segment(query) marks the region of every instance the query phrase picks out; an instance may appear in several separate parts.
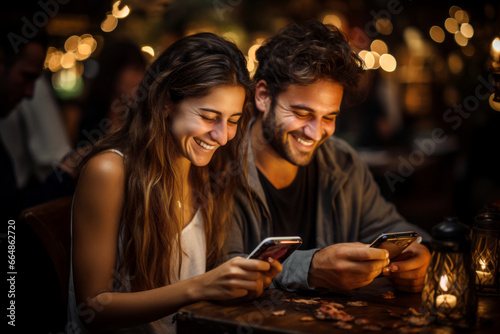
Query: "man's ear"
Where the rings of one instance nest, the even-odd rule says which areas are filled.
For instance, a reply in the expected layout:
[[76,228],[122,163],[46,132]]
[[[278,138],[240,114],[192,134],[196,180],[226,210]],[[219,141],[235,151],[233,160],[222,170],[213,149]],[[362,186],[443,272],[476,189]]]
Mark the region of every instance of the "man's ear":
[[261,80],[256,83],[255,90],[255,106],[260,112],[265,113],[270,109],[271,104],[271,100],[270,91],[265,80]]

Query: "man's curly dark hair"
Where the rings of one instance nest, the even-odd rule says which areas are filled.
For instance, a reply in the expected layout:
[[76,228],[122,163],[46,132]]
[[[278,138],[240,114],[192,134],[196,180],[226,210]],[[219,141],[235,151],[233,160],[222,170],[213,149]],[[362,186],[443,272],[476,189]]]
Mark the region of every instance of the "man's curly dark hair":
[[358,55],[354,52],[349,44],[347,36],[335,26],[322,24],[321,22],[311,20],[301,24],[290,24],[283,28],[274,36],[266,40],[256,53],[256,57],[259,65],[254,76],[254,82],[265,79],[274,105],[276,96],[292,84],[301,85],[308,85],[316,82],[321,79],[332,80],[344,86],[344,95],[348,100],[357,85],[363,70],[362,61]]

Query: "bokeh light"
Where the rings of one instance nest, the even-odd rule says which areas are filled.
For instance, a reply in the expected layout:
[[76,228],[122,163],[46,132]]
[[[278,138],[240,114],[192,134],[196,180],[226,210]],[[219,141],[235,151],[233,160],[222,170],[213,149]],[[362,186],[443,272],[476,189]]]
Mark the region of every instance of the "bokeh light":
[[68,69],[63,69],[59,71],[52,76],[52,84],[56,93],[60,98],[67,99],[76,97],[80,95],[83,91],[83,81],[81,76],[81,72],[77,67],[73,67]]
[[430,28],[429,34],[433,41],[440,43],[444,42],[445,38],[445,34],[444,30],[440,27],[435,25]]
[[328,14],[327,16],[326,14],[322,21],[325,24],[330,24],[335,26],[340,29],[341,29],[342,25],[342,21],[341,21],[340,17],[334,14]]
[[455,53],[453,53],[448,56],[448,64],[450,71],[454,74],[459,74],[462,70],[464,65],[462,60],[460,56]]
[[143,46],[141,49],[141,51],[146,53],[153,57],[155,56],[155,54],[154,49],[150,46]]
[[455,33],[454,38],[457,44],[461,46],[466,46],[468,43],[468,39],[459,31]]
[[489,98],[489,103],[491,108],[496,111],[500,111],[500,102],[495,102],[494,99],[495,94],[491,94]]
[[474,30],[472,26],[468,23],[465,23],[460,26],[460,31],[464,37],[469,38],[469,39],[473,37],[474,33]]
[[112,15],[117,18],[121,19],[126,17],[128,16],[130,12],[130,8],[126,5],[121,9],[119,9],[119,8],[121,1],[117,1],[113,4],[112,11]]
[[392,72],[396,69],[397,65],[396,59],[390,54],[385,54],[380,57],[380,65],[383,70],[387,72]]
[[251,46],[248,51],[248,57],[255,62],[258,62],[256,58],[256,54],[255,54],[258,49],[261,45],[262,44],[255,44]]
[[467,23],[469,22],[469,17],[467,12],[463,10],[459,10],[455,13],[454,17],[456,21],[460,24]]
[[372,52],[367,52],[364,57],[364,59],[365,65],[367,69],[373,69],[375,65],[375,58]]
[[458,6],[451,6],[449,10],[449,16],[453,18],[454,17],[455,17],[456,12],[461,10],[462,9]]
[[79,36],[75,35],[71,36],[65,41],[64,48],[67,52],[75,52],[77,49],[81,41],[81,39]]
[[470,43],[469,43],[464,47],[462,49],[462,53],[467,56],[470,57],[472,57],[475,53],[475,47]]
[[245,56],[245,58],[247,62],[247,69],[249,73],[250,71],[250,73],[255,69],[255,65],[254,61],[247,56]]
[[445,21],[445,27],[447,31],[453,34],[455,34],[459,29],[459,27],[457,21],[453,18],[447,18]]
[[377,39],[370,44],[370,49],[375,52],[376,52],[381,55],[388,53],[388,48],[387,44],[384,41]]
[[61,57],[60,64],[61,62],[61,67],[65,69],[68,69],[74,66],[76,61],[74,53],[66,53]]
[[106,16],[106,18],[102,21],[101,26],[102,31],[106,32],[110,32],[113,31],[116,27],[118,23],[118,19],[110,13],[109,12]]
[[390,35],[391,34],[393,30],[393,26],[391,21],[385,18],[380,18],[382,19],[378,19],[375,23],[375,26],[379,33],[386,35]]

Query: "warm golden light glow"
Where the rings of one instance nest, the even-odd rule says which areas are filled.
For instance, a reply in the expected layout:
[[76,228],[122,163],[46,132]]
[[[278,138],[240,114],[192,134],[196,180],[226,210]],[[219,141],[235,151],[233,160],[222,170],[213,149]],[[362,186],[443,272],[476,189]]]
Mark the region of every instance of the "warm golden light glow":
[[493,110],[498,111],[500,112],[500,102],[495,102],[494,99],[494,95],[496,94],[491,94],[489,98],[489,102],[490,106]]
[[80,44],[78,47],[78,53],[84,56],[89,56],[91,54],[92,50],[91,51],[91,46],[87,44]]
[[327,14],[323,19],[323,23],[326,24],[330,24],[335,26],[340,29],[342,27],[342,23],[340,18],[337,15],[333,14]]
[[393,30],[393,26],[391,21],[385,18],[380,18],[382,19],[378,19],[375,23],[376,29],[382,34],[387,35],[391,34]]
[[117,1],[113,4],[112,11],[112,15],[120,19],[124,18],[128,16],[130,12],[130,8],[126,5],[121,9],[119,9],[119,8],[121,1]]
[[61,68],[61,59],[63,55],[63,52],[54,48],[50,49],[53,50],[48,56],[48,62],[47,67],[48,67],[50,71],[55,72],[59,71]]
[[372,52],[367,52],[365,55],[364,59],[365,65],[367,69],[373,69],[375,65],[375,58]]
[[481,270],[485,271],[484,270],[486,269],[486,265],[484,260],[482,258],[481,260],[480,258],[479,263],[481,267]]
[[454,17],[457,22],[461,24],[470,22],[469,21],[469,17],[467,12],[463,10],[458,10],[453,17]]
[[61,61],[60,62],[62,67],[66,69],[70,68],[74,66],[76,61],[74,53],[66,53],[61,57]]
[[372,51],[376,52],[381,55],[388,53],[388,48],[386,43],[381,40],[377,39],[378,40],[375,40],[371,43],[370,48]]
[[397,65],[396,59],[390,54],[385,54],[381,56],[379,61],[382,69],[387,72],[392,72],[396,69]]
[[89,46],[92,53],[93,52],[94,52],[97,46],[97,42],[93,37],[93,36],[89,34],[85,34],[81,36],[81,43],[79,44],[85,44]]
[[500,38],[496,37],[492,43],[492,46],[495,51],[500,52]]
[[450,71],[454,74],[459,74],[462,70],[464,65],[462,59],[457,54],[453,53],[449,55],[448,60],[448,64]]
[[468,40],[459,30],[456,34],[455,32],[454,38],[457,44],[463,47],[464,46],[465,46],[468,44]]
[[371,52],[370,52],[374,58],[374,66],[373,64],[372,69],[375,69],[373,70],[380,68],[380,63],[379,61],[381,56],[380,55],[380,54],[374,51],[373,51]]
[[64,48],[67,52],[75,52],[78,47],[78,46],[80,43],[81,39],[79,36],[75,35],[71,36],[65,41]]
[[75,62],[75,66],[73,68],[77,76],[81,77],[83,73],[84,69],[84,65],[80,62]]
[[453,18],[454,17],[455,17],[456,12],[461,10],[462,9],[458,6],[451,6],[449,10],[449,16]]
[[439,284],[442,290],[446,292],[447,291],[449,287],[449,283],[448,276],[446,275],[442,275],[440,279],[440,283]]
[[255,64],[253,60],[246,56],[245,57],[247,61],[247,68],[248,72],[252,72],[255,68]]
[[366,70],[368,69],[365,62],[365,58],[367,53],[369,53],[369,51],[365,50],[360,50],[362,51],[358,52],[358,56],[360,57],[363,62],[363,69]]
[[496,37],[493,41],[491,45],[491,49],[490,53],[494,61],[497,62],[500,60],[500,38]]
[[250,47],[248,51],[248,57],[252,60],[256,62],[257,62],[256,56],[256,52],[261,45],[259,44],[255,44]]
[[447,31],[453,34],[455,34],[459,29],[459,27],[457,21],[453,18],[447,18],[445,21],[445,27]]
[[437,26],[432,26],[429,32],[430,37],[436,42],[438,43],[442,43],[445,39],[445,33],[443,29],[441,27]]
[[114,16],[111,14],[107,14],[105,19],[102,21],[101,26],[102,31],[106,32],[110,32],[114,30],[116,27],[118,23],[118,19]]
[[239,45],[241,41],[241,39],[238,34],[232,31],[230,31],[223,33],[222,36],[223,37],[228,40],[236,44],[237,45]]
[[154,57],[155,55],[154,49],[150,46],[144,46],[141,48],[141,52],[142,51],[150,55],[150,56]]
[[460,32],[465,36],[463,37],[469,38],[469,39],[473,37],[474,33],[474,30],[472,26],[468,23],[465,23],[460,26]]
[[463,47],[462,50],[463,54],[469,57],[472,57],[475,53],[475,47],[471,44],[470,43]]

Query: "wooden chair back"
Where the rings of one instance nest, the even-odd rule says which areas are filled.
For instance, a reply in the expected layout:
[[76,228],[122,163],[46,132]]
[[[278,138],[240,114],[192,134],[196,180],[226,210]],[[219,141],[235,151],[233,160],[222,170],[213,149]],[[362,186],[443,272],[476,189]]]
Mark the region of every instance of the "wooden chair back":
[[21,213],[20,220],[28,223],[41,241],[49,255],[55,268],[58,277],[64,304],[67,305],[67,301],[69,278],[69,274],[71,250],[71,238],[70,234],[71,222],[71,214],[72,196],[67,196],[25,210]]

